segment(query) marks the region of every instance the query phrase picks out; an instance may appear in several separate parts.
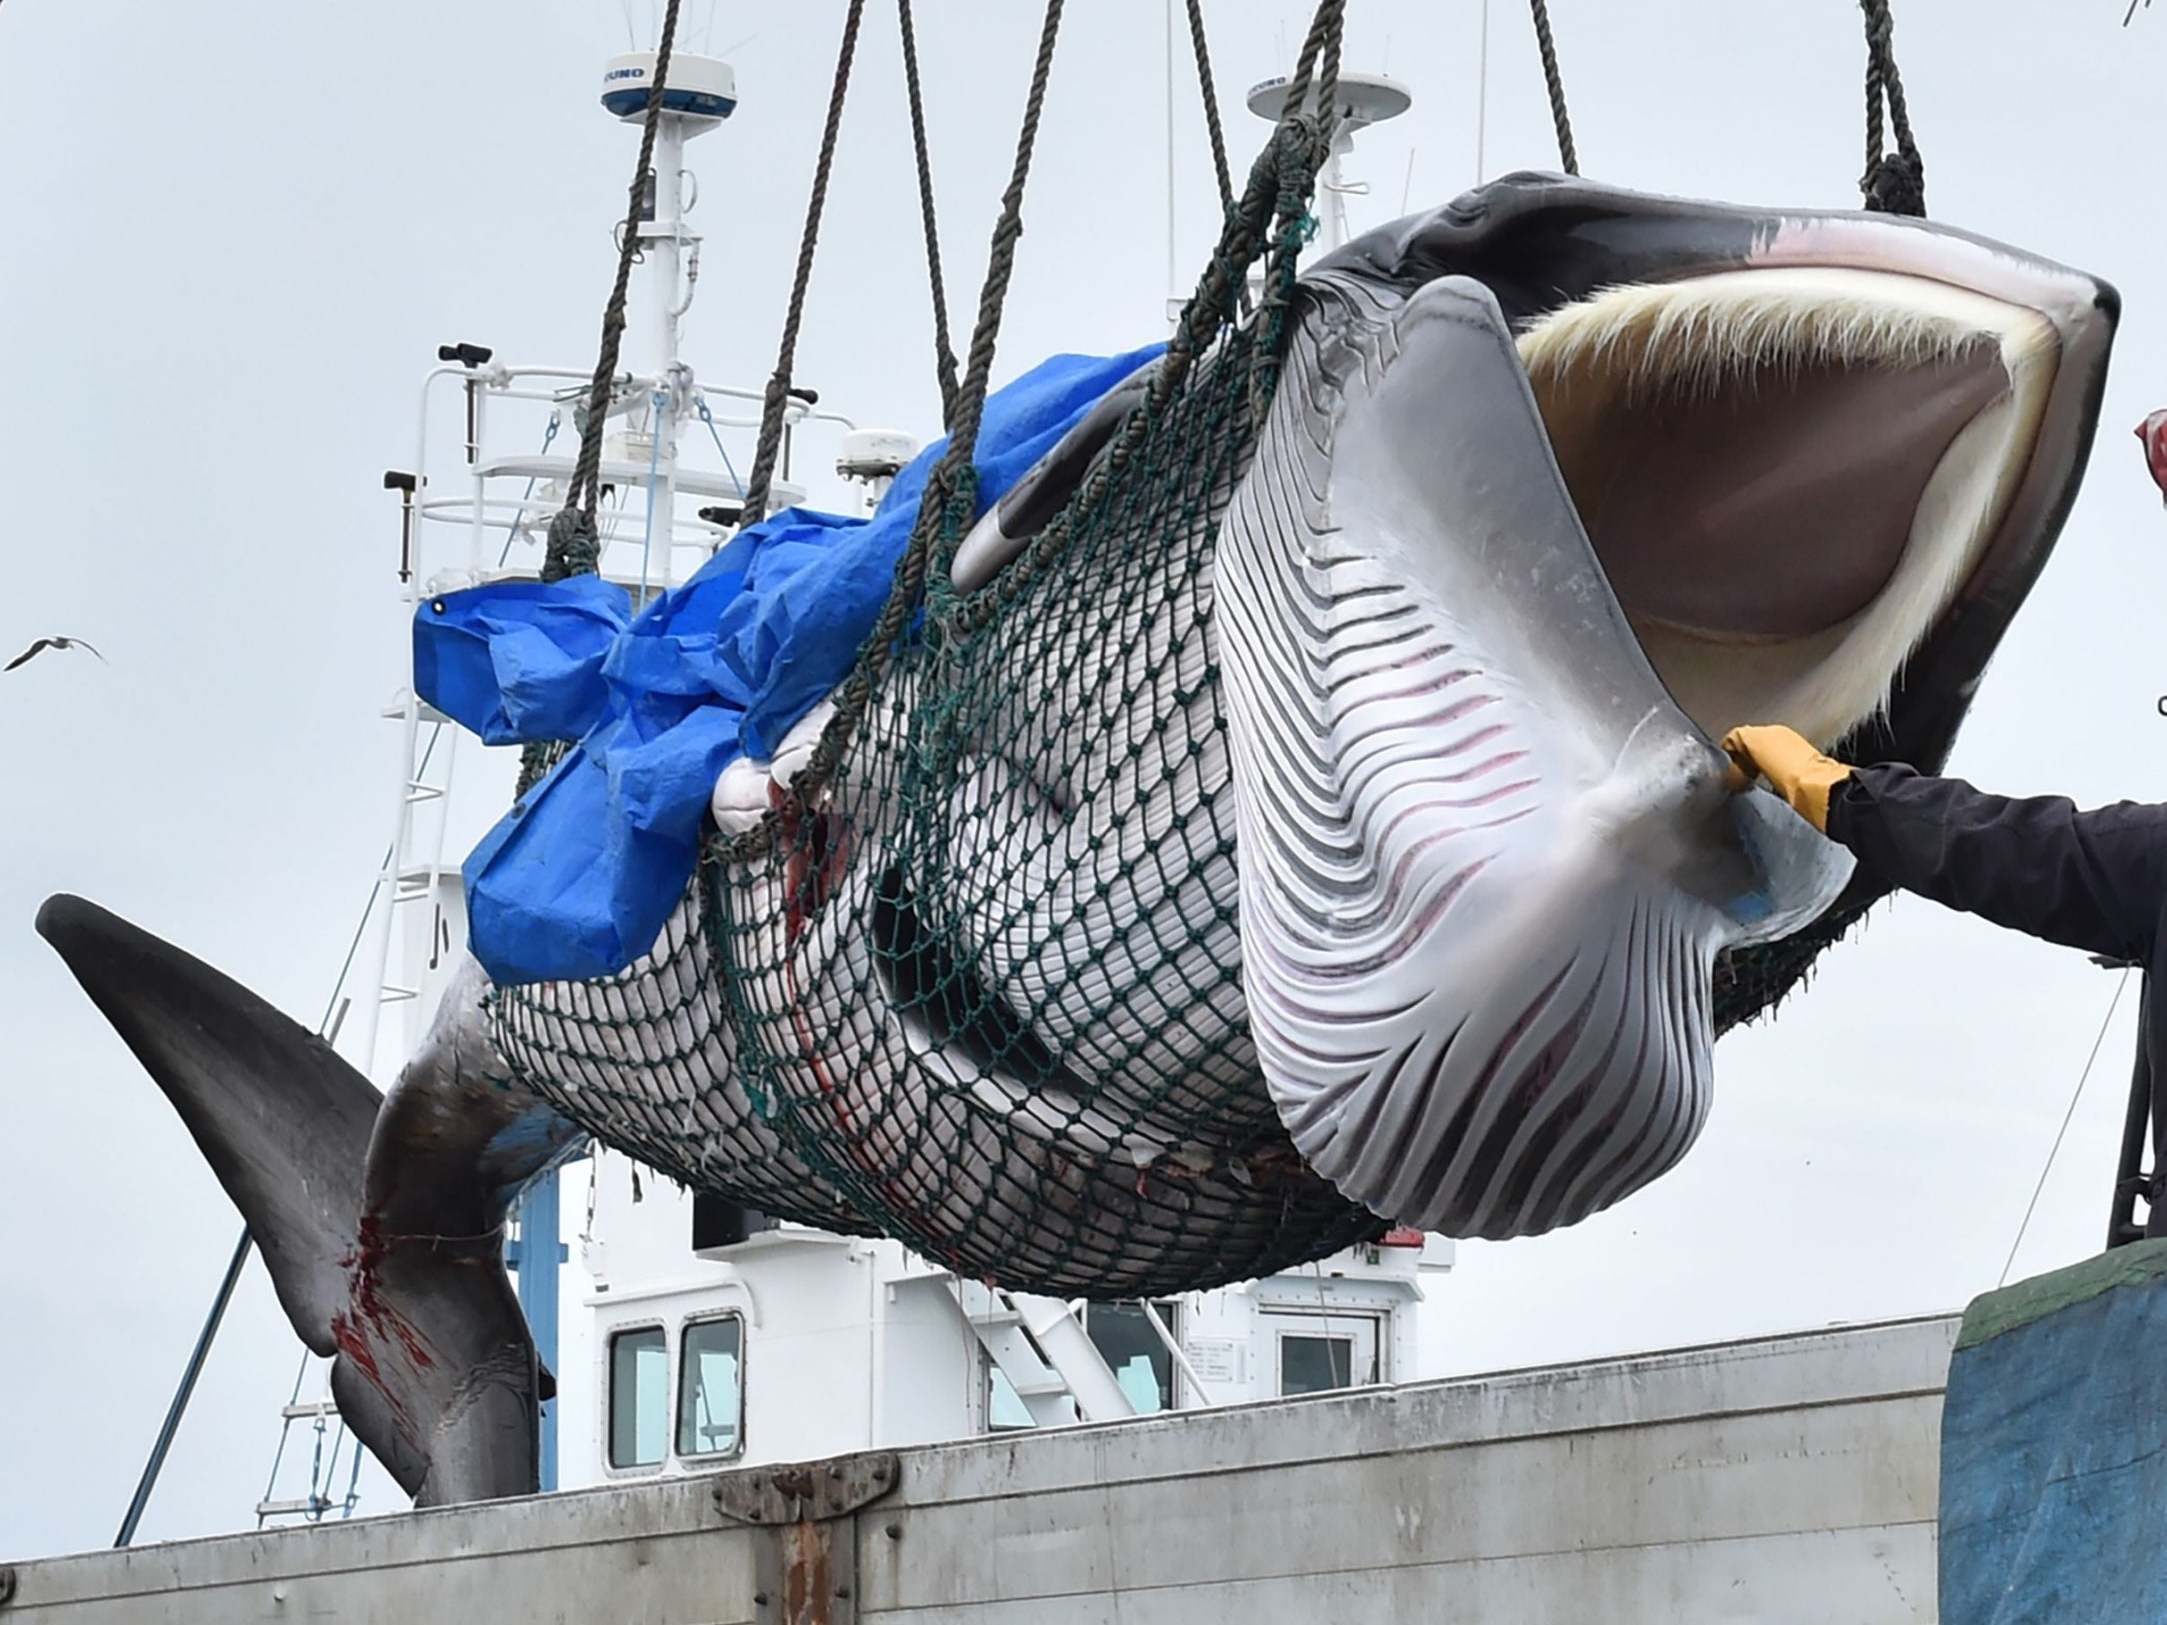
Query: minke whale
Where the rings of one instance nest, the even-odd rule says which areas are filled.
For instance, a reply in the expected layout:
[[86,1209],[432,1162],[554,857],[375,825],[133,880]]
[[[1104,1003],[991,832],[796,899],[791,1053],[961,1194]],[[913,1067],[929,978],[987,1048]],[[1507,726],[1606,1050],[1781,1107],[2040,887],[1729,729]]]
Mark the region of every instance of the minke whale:
[[[1280,384],[1244,455],[1208,492],[1208,570],[1174,547],[1134,602],[1133,637],[1016,656],[1017,715],[1044,737],[1111,715],[1064,784],[1037,782],[1030,752],[964,742],[947,790],[959,894],[938,901],[973,939],[975,974],[1027,1021],[992,1044],[907,996],[918,899],[875,800],[811,808],[823,839],[743,862],[736,913],[760,939],[718,964],[692,895],[647,958],[606,981],[494,990],[469,962],[389,1095],[237,983],[86,901],[53,897],[37,925],[167,1094],[256,1235],[295,1330],[326,1356],[346,1420],[422,1504],[532,1490],[541,1374],[501,1265],[500,1226],[522,1184],[593,1137],[697,1187],[852,1234],[883,1229],[959,1270],[1023,1289],[1129,1296],[1261,1275],[1402,1222],[1461,1236],[1527,1236],[1587,1218],[1676,1166],[1709,1114],[1714,1037],[1776,1002],[1875,899],[1844,858],[1767,793],[1730,796],[1716,739],[1736,723],[1782,722],[1846,756],[1938,767],[2072,505],[2093,436],[2119,301],[2101,280],[1942,225],[1887,216],[1711,205],[1520,173],[1353,241],[1301,277]],[[1109,397],[963,539],[950,568],[957,593],[987,591],[1079,485],[1144,387],[1139,377]],[[737,762],[716,786],[712,816],[725,832],[754,822],[803,765],[825,719],[816,711],[767,763]],[[775,1124],[814,1111],[847,1137],[850,1167],[824,1165]],[[875,742],[902,729],[917,678],[905,671],[860,726]],[[1180,1185],[1181,1224],[1124,1223],[1153,1181]],[[1173,831],[1209,856],[1174,870],[1138,860]],[[761,1044],[760,1100],[737,1058],[748,1033]]]

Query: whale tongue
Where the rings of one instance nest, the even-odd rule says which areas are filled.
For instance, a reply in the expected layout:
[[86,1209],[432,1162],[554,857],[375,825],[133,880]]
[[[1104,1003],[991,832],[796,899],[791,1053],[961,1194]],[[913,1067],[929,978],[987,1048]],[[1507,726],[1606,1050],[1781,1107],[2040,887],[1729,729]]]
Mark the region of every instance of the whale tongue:
[[1722,757],[1673,702],[1635,639],[1573,509],[1502,315],[1480,285],[1457,277],[1430,283],[1381,321],[1312,319],[1299,328],[1251,469],[1227,514],[1216,559],[1217,622],[1240,811],[1241,926],[1246,999],[1267,1082],[1283,1123],[1316,1171],[1383,1217],[1456,1236],[1536,1234],[1597,1212],[1676,1164],[1709,1110],[1711,967],[1723,947],[1781,935],[1819,914],[1848,878],[1849,860],[1766,793],[1730,797]]

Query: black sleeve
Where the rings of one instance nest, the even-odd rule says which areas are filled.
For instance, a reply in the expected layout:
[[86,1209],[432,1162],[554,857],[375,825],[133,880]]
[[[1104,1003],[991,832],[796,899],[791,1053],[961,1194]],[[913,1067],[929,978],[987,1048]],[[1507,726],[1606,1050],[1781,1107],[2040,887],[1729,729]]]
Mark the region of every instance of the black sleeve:
[[1859,769],[1838,787],[1829,807],[1828,833],[1852,851],[1867,874],[1937,902],[2055,943],[2130,960],[2149,961],[2167,884],[2167,806],[2122,803],[2083,812],[2065,797],[2013,799],[1985,794],[1958,780],[1923,776],[1898,764]]

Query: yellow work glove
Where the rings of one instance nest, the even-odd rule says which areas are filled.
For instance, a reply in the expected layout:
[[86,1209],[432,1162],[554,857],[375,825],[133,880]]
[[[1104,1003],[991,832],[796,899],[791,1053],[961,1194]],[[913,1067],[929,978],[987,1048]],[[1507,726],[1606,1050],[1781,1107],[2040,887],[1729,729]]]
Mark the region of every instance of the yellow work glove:
[[1829,801],[1835,788],[1852,774],[1851,767],[1827,757],[1802,736],[1784,726],[1750,726],[1733,729],[1720,743],[1732,762],[1731,787],[1736,790],[1748,789],[1757,777],[1763,779],[1818,830],[1826,834]]

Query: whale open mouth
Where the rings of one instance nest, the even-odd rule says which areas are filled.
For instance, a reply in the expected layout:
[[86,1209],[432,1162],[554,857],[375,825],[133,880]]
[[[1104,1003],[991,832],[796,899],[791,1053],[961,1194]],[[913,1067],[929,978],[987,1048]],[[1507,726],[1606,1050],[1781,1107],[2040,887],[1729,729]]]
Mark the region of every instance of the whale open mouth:
[[1695,1141],[1712,1101],[1713,967],[1721,952],[1783,938],[1819,917],[1846,884],[1850,860],[1769,794],[1730,796],[1716,739],[1739,723],[1783,723],[1828,746],[1915,688],[1962,697],[2044,553],[2086,445],[2112,314],[2094,284],[1951,234],[1847,222],[1791,228],[1706,271],[1606,287],[1513,326],[1486,284],[1436,275],[1396,304],[1376,304],[1356,273],[1324,275],[1218,542],[1217,620],[1237,801],[1244,993],[1266,1083],[1282,1122],[1313,1169],[1384,1218],[1462,1236],[1533,1235],[1602,1210],[1673,1167]]
[[2027,469],[2062,349],[2053,324],[2037,311],[1925,278],[1870,270],[1792,266],[1609,289],[1544,316],[1518,336],[1518,349],[1575,508],[1642,647],[1680,707],[1713,739],[1739,723],[1782,721],[1826,747],[1881,707],[1904,660],[1979,564]]

